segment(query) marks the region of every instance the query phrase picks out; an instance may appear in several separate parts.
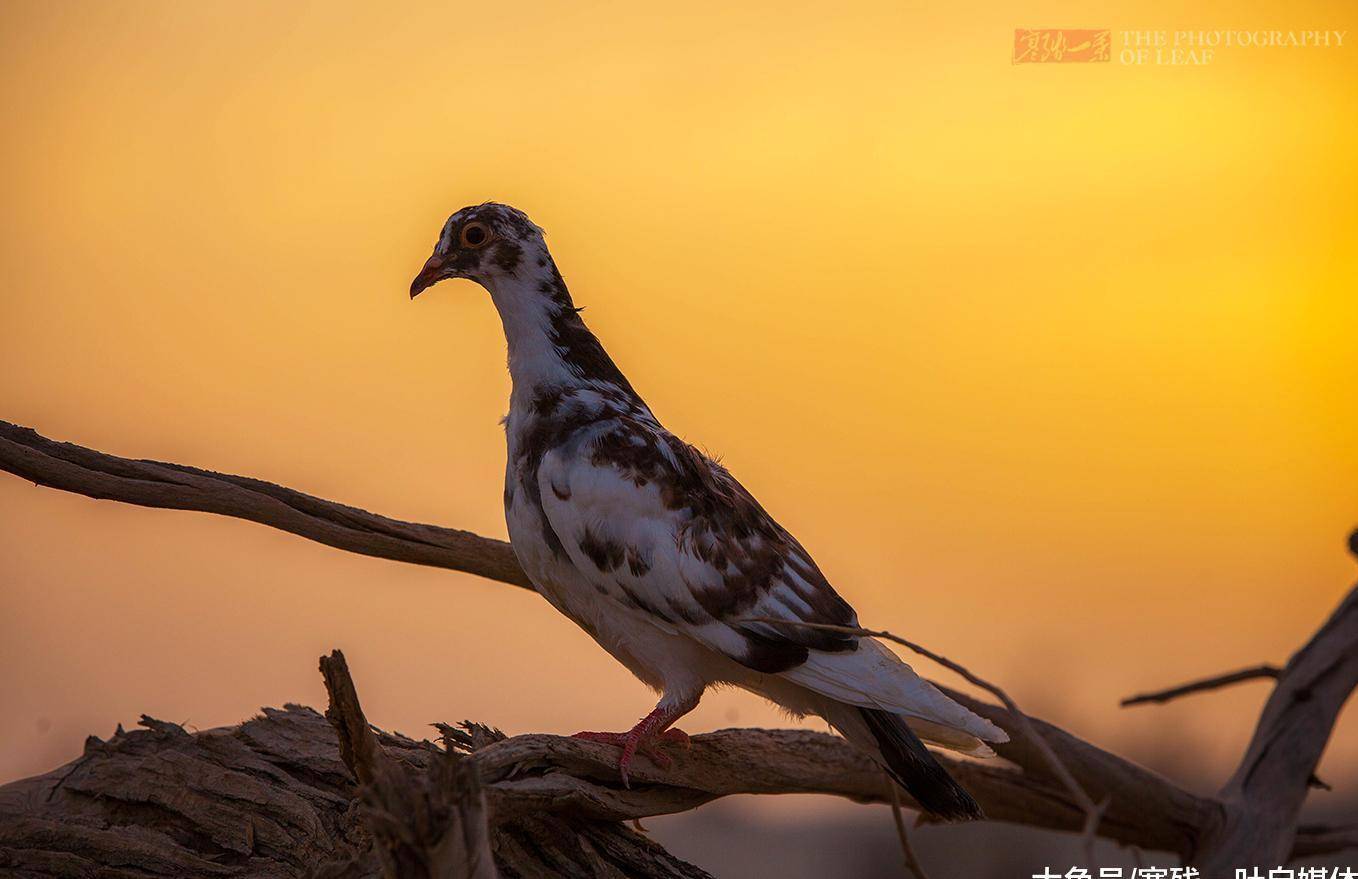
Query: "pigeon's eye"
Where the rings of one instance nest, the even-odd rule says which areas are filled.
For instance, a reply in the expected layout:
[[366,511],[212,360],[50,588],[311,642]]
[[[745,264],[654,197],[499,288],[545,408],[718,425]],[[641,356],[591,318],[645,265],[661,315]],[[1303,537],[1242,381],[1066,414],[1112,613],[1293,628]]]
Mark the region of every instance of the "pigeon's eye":
[[461,230],[460,239],[462,246],[469,248],[477,248],[487,243],[491,237],[491,233],[488,227],[483,223],[474,221],[466,224]]

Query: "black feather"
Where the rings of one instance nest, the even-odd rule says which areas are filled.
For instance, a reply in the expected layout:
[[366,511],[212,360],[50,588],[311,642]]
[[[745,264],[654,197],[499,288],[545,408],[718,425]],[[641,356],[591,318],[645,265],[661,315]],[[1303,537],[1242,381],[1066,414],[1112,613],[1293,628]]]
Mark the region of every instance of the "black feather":
[[933,757],[918,737],[900,716],[881,710],[859,708],[859,712],[876,741],[889,773],[929,814],[945,820],[976,820],[984,817],[980,807],[967,791],[961,787]]

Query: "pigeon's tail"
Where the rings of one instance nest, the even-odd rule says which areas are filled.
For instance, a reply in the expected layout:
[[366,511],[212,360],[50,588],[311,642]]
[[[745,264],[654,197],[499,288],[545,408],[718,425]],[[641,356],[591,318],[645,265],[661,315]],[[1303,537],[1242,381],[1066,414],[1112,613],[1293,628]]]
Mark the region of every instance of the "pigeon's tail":
[[957,783],[929,752],[920,739],[900,716],[878,709],[856,708],[857,713],[874,741],[887,773],[908,792],[925,811],[938,818],[951,821],[983,819],[983,812],[970,794]]
[[979,757],[995,755],[987,743],[1004,743],[1009,737],[1002,730],[944,694],[880,644],[864,639],[854,651],[834,653],[812,651],[806,662],[779,675],[823,699],[812,710],[821,714],[849,740],[876,758],[888,772],[928,812],[949,821],[982,818],[979,806],[949,775],[924,746],[922,739],[948,749]]
[[863,639],[856,650],[836,653],[813,651],[803,664],[782,673],[782,677],[838,703],[868,709],[877,709],[907,718],[915,734],[927,741],[945,748],[978,757],[994,756],[994,752],[987,743],[1004,743],[1009,737],[1002,730],[949,697],[918,675],[896,655],[877,642]]

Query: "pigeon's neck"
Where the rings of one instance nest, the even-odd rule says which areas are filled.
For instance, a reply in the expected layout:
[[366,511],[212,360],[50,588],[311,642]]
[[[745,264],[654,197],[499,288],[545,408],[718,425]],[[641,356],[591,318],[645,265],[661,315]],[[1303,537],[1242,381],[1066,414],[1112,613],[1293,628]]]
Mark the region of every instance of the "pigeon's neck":
[[499,276],[487,287],[501,317],[507,341],[509,367],[515,395],[531,397],[536,389],[546,387],[559,388],[604,383],[612,384],[631,396],[636,396],[627,380],[583,321],[556,266],[545,250],[538,259],[524,261],[530,265],[511,276]]

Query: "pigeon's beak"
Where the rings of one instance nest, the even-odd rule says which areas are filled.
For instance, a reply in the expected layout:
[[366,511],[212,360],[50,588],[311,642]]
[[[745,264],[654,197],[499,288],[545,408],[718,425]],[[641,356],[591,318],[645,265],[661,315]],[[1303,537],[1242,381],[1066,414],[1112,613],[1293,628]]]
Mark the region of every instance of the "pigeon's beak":
[[434,253],[427,261],[423,268],[413,281],[410,288],[410,298],[414,298],[426,289],[444,278],[444,259],[440,254]]

